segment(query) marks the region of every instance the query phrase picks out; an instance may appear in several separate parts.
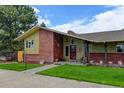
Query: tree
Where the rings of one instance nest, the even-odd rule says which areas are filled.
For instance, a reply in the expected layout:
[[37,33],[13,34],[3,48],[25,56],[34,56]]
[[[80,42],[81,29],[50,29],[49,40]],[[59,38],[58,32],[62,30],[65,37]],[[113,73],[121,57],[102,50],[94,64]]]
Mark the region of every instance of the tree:
[[0,51],[8,51],[6,52],[16,51],[23,48],[23,42],[20,42],[14,41],[14,37],[15,38],[21,34],[26,31],[33,26],[37,24],[37,16],[35,16],[35,12],[33,8],[31,6],[19,5],[13,6],[15,5],[10,5],[6,6],[0,6]]
[[43,21],[40,26],[42,27],[46,27],[46,25]]

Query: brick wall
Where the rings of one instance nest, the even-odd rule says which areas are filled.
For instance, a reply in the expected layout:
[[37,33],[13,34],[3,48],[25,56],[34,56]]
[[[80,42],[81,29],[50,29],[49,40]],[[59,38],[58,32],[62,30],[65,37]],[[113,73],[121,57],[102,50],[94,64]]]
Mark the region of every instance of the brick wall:
[[[113,64],[118,64],[118,61],[122,61],[124,65],[124,53],[107,53],[107,63],[110,61],[112,61]],[[97,63],[101,60],[105,61],[104,60],[105,58],[105,54],[103,53],[90,53],[89,56],[89,60],[93,60]]]
[[113,61],[113,63],[117,64],[119,62],[117,61],[122,61],[124,65],[124,53],[108,53],[107,56],[108,54],[107,60],[109,61]]
[[41,59],[40,55],[38,54],[26,54],[25,57],[27,63],[39,63]]
[[90,53],[89,56],[89,60],[92,60],[97,63],[101,60],[104,60],[104,53]]
[[59,34],[55,33],[54,34],[54,62],[56,58],[57,59],[62,60],[63,58],[63,36]]
[[53,51],[53,43],[54,45],[53,40],[53,34],[54,36],[53,32],[45,30],[42,30],[42,28],[39,34],[39,39],[40,37],[39,41],[40,45],[39,43],[40,49],[39,47],[40,51],[39,49],[40,52],[41,58],[42,59],[48,62],[53,62],[54,58]]

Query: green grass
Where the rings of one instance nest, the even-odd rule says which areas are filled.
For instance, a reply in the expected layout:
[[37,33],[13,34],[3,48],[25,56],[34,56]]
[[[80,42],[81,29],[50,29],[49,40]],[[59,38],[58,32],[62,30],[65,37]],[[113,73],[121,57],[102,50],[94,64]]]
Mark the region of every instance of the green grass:
[[87,81],[97,83],[110,85],[124,87],[124,68],[120,68],[108,67],[92,66],[85,66],[69,65],[62,65],[64,66],[60,66],[56,67],[46,70],[39,72],[36,73],[38,74],[52,76],[64,78],[77,80],[82,81]]
[[[24,71],[25,69],[25,64],[15,63],[11,63],[13,64],[0,64],[0,69],[14,70],[17,71]],[[27,64],[27,69],[30,69],[35,68],[43,65],[37,64]]]

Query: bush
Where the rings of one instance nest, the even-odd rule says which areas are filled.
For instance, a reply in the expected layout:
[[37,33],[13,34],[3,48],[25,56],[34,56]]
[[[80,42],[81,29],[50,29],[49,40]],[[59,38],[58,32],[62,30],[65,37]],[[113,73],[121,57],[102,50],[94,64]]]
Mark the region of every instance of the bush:
[[7,58],[6,59],[6,61],[16,61],[17,59],[17,52],[0,52],[0,56],[3,57]]

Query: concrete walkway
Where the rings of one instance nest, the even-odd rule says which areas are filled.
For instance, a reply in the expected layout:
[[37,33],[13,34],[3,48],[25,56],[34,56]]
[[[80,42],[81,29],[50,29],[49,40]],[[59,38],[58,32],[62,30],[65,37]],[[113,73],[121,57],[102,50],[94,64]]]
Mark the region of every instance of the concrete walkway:
[[24,71],[22,71],[22,73],[31,74],[35,74],[37,72],[45,70],[51,68],[59,66],[60,65],[56,65],[52,64],[51,65],[47,65],[40,67],[36,67],[38,68],[31,69]]
[[1,89],[3,87],[10,88],[8,87],[15,88],[112,88],[113,86],[102,85],[100,84],[85,82],[73,80],[66,79],[54,77],[39,75],[35,74],[36,72],[47,69],[58,66],[59,65],[55,65],[51,64],[53,65],[48,65],[41,67],[36,68],[25,71],[19,72],[7,70],[0,70],[0,85]]

